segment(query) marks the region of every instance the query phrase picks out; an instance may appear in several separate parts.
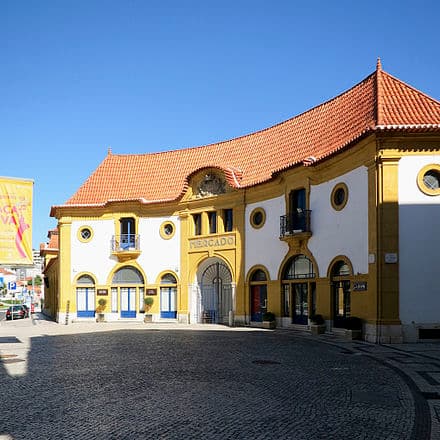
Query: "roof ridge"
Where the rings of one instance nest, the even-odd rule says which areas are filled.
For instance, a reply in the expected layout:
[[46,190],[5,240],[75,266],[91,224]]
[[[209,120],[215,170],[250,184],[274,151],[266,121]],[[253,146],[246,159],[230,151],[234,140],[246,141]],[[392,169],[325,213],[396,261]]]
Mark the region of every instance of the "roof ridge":
[[376,75],[375,81],[376,87],[375,112],[376,126],[381,124],[383,117],[383,110],[382,106],[383,102],[382,81],[383,81],[382,74],[382,67],[380,57],[378,57],[377,62],[375,75]]

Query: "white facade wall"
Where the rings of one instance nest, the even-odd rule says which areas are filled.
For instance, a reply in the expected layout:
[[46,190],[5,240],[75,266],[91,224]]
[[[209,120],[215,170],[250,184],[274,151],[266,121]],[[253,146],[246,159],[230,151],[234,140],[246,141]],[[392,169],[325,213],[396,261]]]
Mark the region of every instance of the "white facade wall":
[[[95,276],[98,285],[105,285],[107,282],[107,278],[112,269],[117,262],[116,257],[112,257],[111,252],[111,239],[115,233],[114,224],[114,220],[94,220],[72,221],[71,230],[71,282],[73,283],[76,277],[81,273],[85,272],[90,273]],[[93,232],[93,236],[91,240],[85,243],[78,240],[78,230],[85,226],[89,226]]]
[[[286,214],[285,197],[283,196],[274,199],[247,205],[245,212],[245,270],[247,275],[249,270],[255,265],[262,265],[266,267],[269,272],[270,279],[274,280],[278,279],[278,272],[281,263],[288,251],[288,245],[279,239],[280,229],[280,216]],[[264,208],[266,215],[266,220],[264,225],[259,229],[253,228],[250,222],[250,214],[256,208]]]
[[[368,173],[366,167],[360,167],[329,181],[319,185],[312,185],[310,191],[311,226],[312,236],[309,241],[308,246],[317,262],[320,277],[325,277],[331,262],[337,255],[343,255],[350,259],[355,274],[359,273],[364,274],[368,273]],[[341,211],[334,210],[331,203],[331,193],[337,183],[346,183],[349,192],[347,204]]]
[[[143,218],[139,219],[139,227],[138,232],[140,235],[140,241],[142,253],[137,260],[143,269],[147,278],[147,283],[152,284],[156,282],[160,273],[166,270],[173,272],[180,278],[180,219],[175,215],[174,217],[148,218]],[[169,221],[173,223],[176,231],[173,237],[168,240],[163,239],[159,233],[161,225],[164,221]]]
[[[72,284],[77,275],[84,272],[93,274],[97,280],[97,284],[104,285],[111,281],[108,276],[119,262],[116,256],[111,255],[111,238],[115,235],[114,220],[109,220],[81,221],[73,221],[71,229],[71,278]],[[155,283],[158,276],[162,271],[168,270],[174,272],[179,276],[180,264],[180,223],[178,217],[162,217],[160,218],[139,218],[138,231],[140,238],[140,245],[141,253],[136,261],[142,268],[146,276],[146,283]],[[172,221],[176,229],[174,236],[167,241],[160,237],[160,227],[164,221]],[[88,225],[93,231],[93,237],[89,242],[83,243],[78,238],[78,229]]]
[[429,196],[423,193],[417,186],[417,175],[424,166],[431,164],[440,164],[440,155],[432,155],[428,156],[409,156],[401,158],[399,162],[399,190],[398,194],[399,210],[399,266],[400,316],[407,337],[411,338],[415,336],[415,324],[431,324],[440,322],[440,296],[439,267],[438,263],[440,244],[440,196]]

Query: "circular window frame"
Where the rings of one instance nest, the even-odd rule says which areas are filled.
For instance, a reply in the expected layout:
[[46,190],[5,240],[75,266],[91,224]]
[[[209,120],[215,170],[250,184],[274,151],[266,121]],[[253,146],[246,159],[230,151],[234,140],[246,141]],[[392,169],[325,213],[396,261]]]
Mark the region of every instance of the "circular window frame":
[[[259,207],[252,210],[249,218],[251,226],[255,229],[259,229],[263,227],[266,221],[266,213],[264,209],[264,208]],[[255,217],[257,214],[261,214],[262,218],[261,222],[260,223],[256,223],[255,221]]]
[[[330,197],[330,201],[332,206],[334,210],[339,211],[340,211],[345,208],[347,204],[349,196],[349,192],[348,187],[345,183],[341,182],[341,183],[336,184],[333,189]],[[335,200],[336,194],[341,189],[344,191],[345,195],[343,202],[341,204],[337,204]]]
[[[176,232],[176,228],[175,224],[171,221],[166,221],[161,224],[159,232],[162,239],[167,240],[173,238]],[[171,226],[172,228],[172,232],[169,234],[166,233],[166,228],[167,226]]]
[[[86,225],[84,225],[80,227],[77,232],[77,237],[80,242],[86,243],[91,241],[94,235],[94,231],[93,230],[90,226]],[[84,230],[88,230],[90,232],[90,236],[88,238],[84,238],[83,235],[82,236]]]
[[440,187],[437,189],[432,189],[427,187],[424,181],[425,174],[430,171],[434,171],[440,175],[440,165],[438,164],[429,164],[425,166],[419,171],[419,172],[417,176],[417,184],[420,191],[429,196],[436,196],[440,195]]

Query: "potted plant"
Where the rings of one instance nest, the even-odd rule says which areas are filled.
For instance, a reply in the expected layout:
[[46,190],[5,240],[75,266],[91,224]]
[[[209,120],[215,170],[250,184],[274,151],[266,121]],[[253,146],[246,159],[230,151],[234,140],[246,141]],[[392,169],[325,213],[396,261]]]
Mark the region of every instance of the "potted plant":
[[263,314],[263,328],[267,328],[272,329],[276,328],[276,318],[274,313],[272,312],[266,312],[264,313]]
[[150,296],[148,296],[144,298],[144,310],[145,314],[144,317],[144,321],[145,323],[150,322],[152,322],[152,314],[147,313],[150,311],[150,310],[154,302],[154,298]]
[[325,333],[326,328],[326,324],[324,319],[322,315],[320,314],[312,314],[309,319],[310,319],[310,329],[312,334],[317,335]]
[[105,316],[104,312],[106,307],[107,301],[105,298],[100,298],[98,301],[98,306],[96,309],[97,316],[96,319],[97,322],[105,322]]
[[344,318],[345,337],[348,339],[361,339],[362,337],[362,321],[360,318],[353,316],[349,317]]

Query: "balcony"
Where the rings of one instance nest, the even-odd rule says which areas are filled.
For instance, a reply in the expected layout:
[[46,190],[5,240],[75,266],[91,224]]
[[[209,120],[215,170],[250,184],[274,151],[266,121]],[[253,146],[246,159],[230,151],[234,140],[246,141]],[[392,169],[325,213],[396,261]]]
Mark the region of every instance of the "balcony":
[[117,256],[120,261],[124,261],[132,259],[136,259],[141,253],[140,246],[140,236],[137,234],[123,234],[119,235],[113,235],[111,242],[111,250],[112,254]]
[[280,217],[280,239],[285,239],[291,237],[296,237],[302,239],[309,238],[312,234],[310,226],[311,222],[311,210],[296,209],[298,211]]

